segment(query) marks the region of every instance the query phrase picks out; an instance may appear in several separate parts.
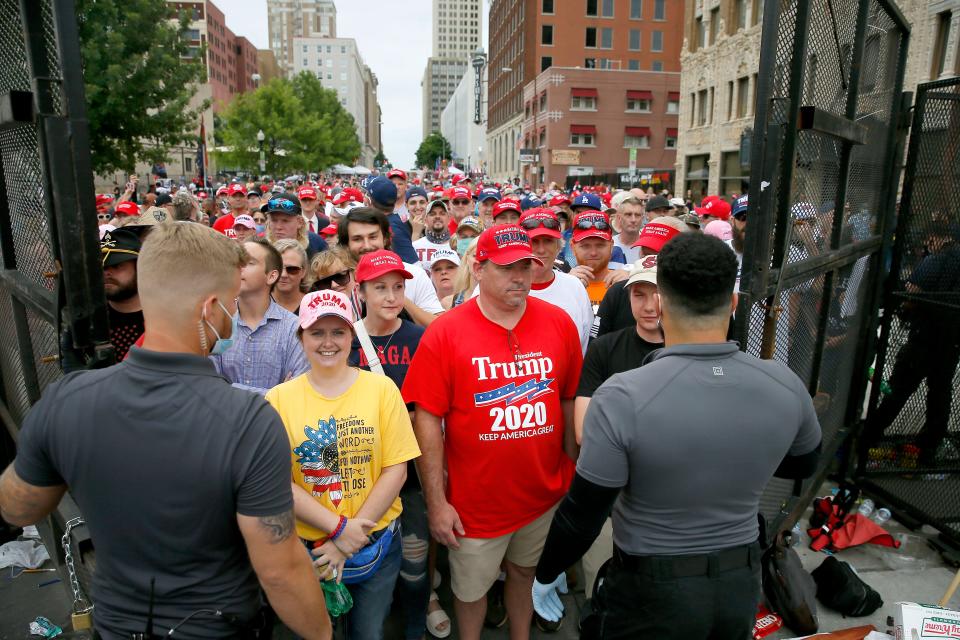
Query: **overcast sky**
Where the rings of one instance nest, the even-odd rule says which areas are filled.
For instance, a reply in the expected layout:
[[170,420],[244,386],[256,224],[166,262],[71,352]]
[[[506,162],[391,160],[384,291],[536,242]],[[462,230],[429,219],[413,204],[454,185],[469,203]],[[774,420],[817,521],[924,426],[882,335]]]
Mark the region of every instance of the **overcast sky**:
[[[392,164],[405,168],[412,168],[416,150],[422,139],[421,101],[422,97],[420,84],[427,59],[431,52],[431,0],[341,0],[337,2],[337,36],[356,39],[360,53],[379,80],[378,98],[382,113],[382,132],[384,152]],[[259,49],[268,49],[266,0],[213,0],[225,14],[227,26],[236,34],[246,37]],[[485,1],[484,14],[489,3]]]

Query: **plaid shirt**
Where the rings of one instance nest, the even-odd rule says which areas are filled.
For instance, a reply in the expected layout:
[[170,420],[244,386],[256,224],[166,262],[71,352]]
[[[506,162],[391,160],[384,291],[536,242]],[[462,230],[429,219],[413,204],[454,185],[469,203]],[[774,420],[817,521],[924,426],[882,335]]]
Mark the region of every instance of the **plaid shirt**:
[[308,370],[309,365],[297,335],[298,318],[272,300],[260,323],[255,329],[251,329],[241,321],[234,339],[234,345],[222,355],[211,357],[217,371],[237,387],[264,394],[273,387]]

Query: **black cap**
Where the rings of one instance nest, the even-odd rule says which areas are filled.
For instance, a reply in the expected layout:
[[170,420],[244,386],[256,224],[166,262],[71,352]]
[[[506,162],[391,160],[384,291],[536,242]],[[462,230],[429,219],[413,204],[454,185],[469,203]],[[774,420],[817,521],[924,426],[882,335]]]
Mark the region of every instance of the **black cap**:
[[162,193],[157,196],[155,202],[155,206],[161,206],[172,203],[172,198],[169,193]]
[[137,234],[124,228],[120,228],[105,232],[100,242],[103,267],[114,266],[123,262],[138,259],[141,243]]
[[263,204],[260,210],[265,213],[280,213],[292,215],[300,215],[302,211],[300,200],[297,196],[289,192],[274,195]]
[[674,209],[675,207],[670,203],[668,199],[660,195],[654,195],[647,200],[645,207],[647,211],[665,208]]

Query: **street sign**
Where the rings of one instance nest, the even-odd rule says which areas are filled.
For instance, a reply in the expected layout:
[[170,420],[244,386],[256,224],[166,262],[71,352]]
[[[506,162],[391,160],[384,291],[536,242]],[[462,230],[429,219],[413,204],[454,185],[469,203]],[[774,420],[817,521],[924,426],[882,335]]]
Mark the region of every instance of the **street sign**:
[[629,169],[631,174],[635,174],[637,166],[637,148],[630,148],[629,153]]
[[581,161],[581,154],[580,150],[564,149],[551,150],[551,163],[554,165],[579,165]]
[[534,149],[521,148],[519,152],[519,161],[522,163],[534,163],[536,160],[536,154]]

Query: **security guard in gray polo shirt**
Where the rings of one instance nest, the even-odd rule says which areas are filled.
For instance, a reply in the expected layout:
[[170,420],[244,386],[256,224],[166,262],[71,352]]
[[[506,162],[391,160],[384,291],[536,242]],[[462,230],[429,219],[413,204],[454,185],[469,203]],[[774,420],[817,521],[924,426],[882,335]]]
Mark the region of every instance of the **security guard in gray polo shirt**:
[[557,592],[565,590],[564,571],[590,547],[612,507],[615,553],[595,601],[595,625],[585,625],[582,638],[749,639],[760,594],[760,574],[757,513],[760,494],[773,475],[798,479],[813,474],[819,455],[821,432],[810,396],[800,379],[783,365],[743,354],[736,343],[725,340],[730,315],[738,300],[733,291],[737,270],[736,257],[723,242],[703,234],[679,234],[659,253],[658,276],[666,347],[646,366],[613,376],[596,391],[585,419],[582,449],[572,487],[556,512],[537,571],[533,591],[534,608],[543,617],[554,621],[564,614]]

